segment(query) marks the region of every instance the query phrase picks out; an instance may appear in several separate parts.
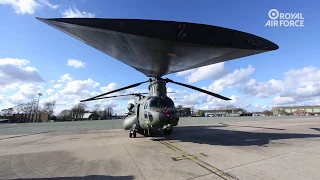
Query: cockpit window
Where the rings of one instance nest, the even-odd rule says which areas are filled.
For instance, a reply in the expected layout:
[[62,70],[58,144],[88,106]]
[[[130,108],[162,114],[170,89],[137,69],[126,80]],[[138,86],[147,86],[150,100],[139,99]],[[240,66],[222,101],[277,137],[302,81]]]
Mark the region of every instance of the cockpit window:
[[172,100],[169,98],[162,99],[160,98],[155,98],[150,101],[150,106],[148,107],[163,107],[174,108],[174,104]]

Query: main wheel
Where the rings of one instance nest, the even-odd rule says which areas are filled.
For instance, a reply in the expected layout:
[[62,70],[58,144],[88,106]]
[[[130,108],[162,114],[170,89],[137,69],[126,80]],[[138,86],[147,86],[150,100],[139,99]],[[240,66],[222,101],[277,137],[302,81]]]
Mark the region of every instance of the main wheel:
[[130,131],[129,136],[131,139],[132,137],[132,133]]
[[168,128],[170,129],[164,129],[164,135],[171,135],[173,130],[173,128]]
[[135,139],[136,135],[136,131],[133,132],[133,136]]

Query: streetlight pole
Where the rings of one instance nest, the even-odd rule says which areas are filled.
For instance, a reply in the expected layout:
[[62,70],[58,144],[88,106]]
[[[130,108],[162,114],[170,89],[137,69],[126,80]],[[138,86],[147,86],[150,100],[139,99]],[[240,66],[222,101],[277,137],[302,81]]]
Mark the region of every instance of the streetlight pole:
[[[40,96],[42,96],[42,93],[37,93],[38,97],[37,110],[37,117],[39,114],[39,104]],[[37,118],[36,122],[38,122],[39,119],[36,117]]]

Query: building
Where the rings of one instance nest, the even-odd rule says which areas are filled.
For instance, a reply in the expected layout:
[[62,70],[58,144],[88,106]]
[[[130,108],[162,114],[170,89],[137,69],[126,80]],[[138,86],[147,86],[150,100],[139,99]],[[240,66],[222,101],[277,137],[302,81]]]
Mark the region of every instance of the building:
[[45,113],[35,114],[34,113],[28,114],[20,113],[22,114],[13,114],[12,117],[12,121],[15,122],[19,123],[36,122],[48,122],[49,118],[49,114]]
[[285,115],[319,115],[320,113],[320,106],[281,106],[277,107],[274,107],[272,110],[274,116]]
[[82,118],[80,119],[85,120],[98,120],[100,116],[98,114],[94,113],[84,113]]

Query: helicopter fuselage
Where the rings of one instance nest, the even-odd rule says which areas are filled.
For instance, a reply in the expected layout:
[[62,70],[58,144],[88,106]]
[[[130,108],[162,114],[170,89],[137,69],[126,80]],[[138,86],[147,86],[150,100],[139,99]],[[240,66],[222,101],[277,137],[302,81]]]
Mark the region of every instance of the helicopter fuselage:
[[179,119],[179,113],[175,107],[173,102],[167,95],[166,86],[166,82],[161,79],[157,79],[150,80],[149,91],[149,96],[144,97],[142,96],[135,96],[134,103],[128,104],[128,108],[129,112],[123,123],[123,128],[127,130],[131,129],[133,127],[137,127],[137,129],[159,129],[157,130],[163,129],[167,129],[172,130],[173,127],[178,125]]
[[[134,124],[138,125],[138,128],[143,129],[160,129],[171,128],[178,125],[179,119],[179,113],[174,106],[172,100],[168,97],[161,99],[157,97],[145,97],[135,103],[134,107],[129,104],[128,109],[132,107],[131,111],[125,119],[123,123],[123,129],[129,130]],[[166,103],[170,104],[170,106],[166,106]]]

